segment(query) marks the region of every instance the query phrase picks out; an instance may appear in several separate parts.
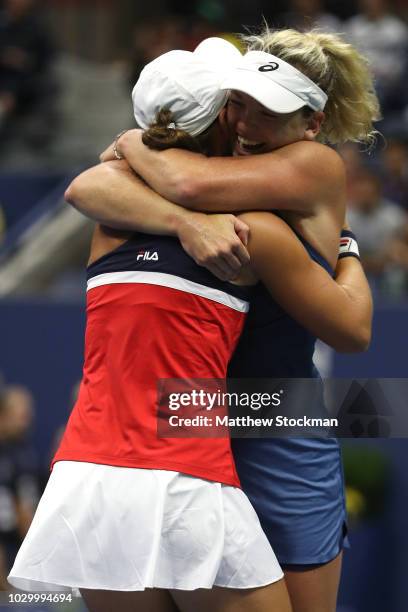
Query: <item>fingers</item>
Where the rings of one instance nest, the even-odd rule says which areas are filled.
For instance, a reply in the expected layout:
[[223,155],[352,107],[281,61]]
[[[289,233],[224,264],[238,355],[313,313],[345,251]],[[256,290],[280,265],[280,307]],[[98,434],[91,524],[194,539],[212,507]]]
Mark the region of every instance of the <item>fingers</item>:
[[240,264],[240,267],[248,265],[250,262],[250,256],[248,250],[240,240],[239,240],[235,242],[234,243],[232,247],[232,251],[235,257],[239,260]]
[[230,272],[228,272],[226,268],[224,268],[220,262],[214,262],[216,263],[204,266],[206,269],[220,280],[224,282],[228,282],[233,280],[237,276],[232,276]]
[[195,262],[200,266],[205,268],[222,281],[229,281],[235,279],[237,276],[241,267],[239,263],[231,265],[227,259],[220,255],[213,253],[211,256],[207,254],[205,256],[195,259]]
[[234,218],[234,228],[236,233],[240,239],[242,243],[246,246],[248,244],[249,234],[249,226],[239,218]]
[[250,261],[250,257],[248,251],[238,238],[231,244],[230,240],[222,244],[218,244],[211,249],[211,253],[206,252],[203,256],[196,259],[196,263],[206,268],[218,277],[220,280],[229,281],[236,279],[240,272],[243,266],[247,265]]
[[[222,280],[230,281],[236,279],[242,268],[249,260],[249,255],[244,246],[239,241],[239,245],[235,245],[225,244],[216,248],[211,255],[207,254],[204,258],[197,262],[198,263],[212,272],[219,278]],[[234,249],[240,254],[240,258],[234,254]],[[212,271],[216,269],[216,273]],[[241,248],[243,252],[241,254]]]
[[116,159],[115,155],[114,154],[114,143],[113,143],[107,147],[99,157],[100,161],[103,162],[114,160]]
[[212,215],[210,218],[199,213],[201,216],[197,225],[188,224],[188,231],[179,231],[179,238],[184,249],[194,260],[199,265],[204,267],[222,281],[231,281],[236,279],[240,273],[243,266],[249,265],[250,259],[248,251],[238,236],[236,230],[242,232],[244,241],[248,239],[249,228],[244,222],[238,219],[233,215]]
[[232,251],[228,251],[220,254],[220,263],[222,263],[224,267],[228,272],[230,278],[236,278],[240,272],[243,265],[240,259]]

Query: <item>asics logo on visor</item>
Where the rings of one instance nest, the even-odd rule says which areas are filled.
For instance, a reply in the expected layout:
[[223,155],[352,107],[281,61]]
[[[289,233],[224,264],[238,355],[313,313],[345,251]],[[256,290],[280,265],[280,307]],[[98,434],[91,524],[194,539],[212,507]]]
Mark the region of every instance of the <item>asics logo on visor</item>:
[[267,64],[259,67],[258,70],[262,72],[268,72],[273,71],[279,68],[279,64],[275,62],[271,62]]

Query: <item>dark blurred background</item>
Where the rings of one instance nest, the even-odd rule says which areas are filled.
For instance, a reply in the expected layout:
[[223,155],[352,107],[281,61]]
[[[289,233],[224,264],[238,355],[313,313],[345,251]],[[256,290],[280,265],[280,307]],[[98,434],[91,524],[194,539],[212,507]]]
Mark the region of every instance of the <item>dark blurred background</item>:
[[[342,34],[366,53],[374,73],[384,118],[376,127],[382,133],[373,152],[351,143],[339,148],[348,169],[349,218],[358,240],[375,299],[374,341],[366,354],[354,356],[340,356],[320,345],[316,358],[326,376],[356,378],[407,378],[406,351],[408,336],[408,6],[407,0],[289,0],[190,0],[150,0],[144,3],[131,0],[3,0],[0,4],[0,478],[0,590],[8,588],[4,576],[27,529],[48,475],[49,461],[75,399],[82,366],[84,319],[84,273],[92,224],[63,203],[63,191],[75,174],[98,161],[98,155],[121,129],[133,126],[130,91],[144,63],[172,48],[193,49],[200,40],[211,35],[223,36],[239,45],[236,33],[262,26],[263,16],[272,27],[320,28]],[[346,552],[338,612],[404,612],[408,611],[408,534],[405,526],[408,503],[407,440],[350,440],[344,444],[345,467],[352,548]]]

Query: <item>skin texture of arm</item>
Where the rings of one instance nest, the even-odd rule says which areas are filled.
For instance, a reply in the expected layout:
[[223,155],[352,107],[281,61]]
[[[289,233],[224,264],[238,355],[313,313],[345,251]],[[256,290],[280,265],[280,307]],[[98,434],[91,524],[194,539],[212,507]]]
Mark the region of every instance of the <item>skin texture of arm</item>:
[[[126,161],[112,161],[88,169],[73,180],[65,193],[65,200],[83,214],[96,221],[113,229],[133,231],[143,231],[147,233],[177,236],[178,225],[185,219],[190,218],[188,212],[183,208],[166,201],[156,194],[136,176]],[[148,214],[151,210],[155,210],[155,214]]]
[[[315,142],[300,141],[265,154],[237,157],[210,157],[177,149],[157,152],[146,147],[141,142],[141,130],[130,130],[119,139],[118,148],[133,169],[156,191],[169,200],[191,209],[212,212],[222,212],[255,210],[286,210],[312,214],[323,201],[333,201],[340,187],[344,188],[345,178],[343,165],[337,153],[328,147]],[[103,154],[102,159],[109,159],[111,152],[110,147]],[[239,180],[239,190],[235,188]]]
[[372,306],[371,293],[362,266],[357,259],[350,257],[339,260],[335,273],[335,280],[319,265],[312,260],[304,247],[286,223],[272,214],[262,212],[258,213],[245,213],[241,217],[250,227],[249,249],[251,257],[251,267],[283,309],[309,331],[339,352],[359,352],[367,349],[371,338]]
[[[265,154],[233,157],[209,157],[177,149],[162,151],[151,150],[142,143],[140,130],[130,130],[119,139],[118,147],[135,171],[142,176],[150,186],[164,197],[189,209],[212,212],[216,211],[279,210],[283,218],[335,267],[339,236],[344,220],[346,197],[346,181],[344,164],[338,154],[327,146],[308,140],[303,140],[287,145]],[[102,160],[111,159],[113,154],[112,144],[101,156]]]
[[[254,270],[263,281],[274,297],[287,312],[315,335],[339,351],[352,352],[364,350],[370,341],[372,308],[370,292],[360,263],[349,258],[340,261],[336,270],[336,282],[319,266],[312,261],[303,246],[285,222],[270,213],[258,212],[241,215],[240,220],[251,227],[250,247]],[[124,173],[117,173],[117,161],[111,166],[104,164],[88,171],[75,180],[67,192],[68,199],[86,201],[89,197],[91,204],[86,204],[94,213],[88,215],[95,218],[95,207],[99,207],[105,197],[106,212],[96,215],[97,219],[112,227],[110,203],[120,208],[114,211],[113,219],[120,219],[124,213],[129,216],[118,224],[122,228],[148,232],[169,234],[168,202],[163,202],[164,210],[162,219],[159,214],[159,226],[152,227],[153,218],[148,209],[135,211],[134,174],[125,167]],[[122,235],[116,236],[105,228],[103,245],[96,239],[93,246],[93,260],[116,246],[115,239],[124,241]],[[217,263],[219,254],[214,251],[209,265],[204,265],[222,280],[232,279]],[[152,201],[144,200],[153,206],[158,196],[136,178],[136,183],[146,197],[153,197]],[[186,231],[186,242],[190,242],[196,227],[190,224]],[[113,172],[116,182],[105,185],[102,177],[106,175],[111,181]],[[195,248],[192,256],[198,264],[202,265]],[[129,194],[123,188],[123,180],[129,180]],[[204,234],[204,243],[213,230],[208,227]],[[82,211],[80,203],[77,208]]]
[[244,245],[248,238],[248,227],[234,215],[210,215],[189,211],[163,199],[138,178],[125,161],[115,161],[98,165],[84,172],[73,181],[65,193],[66,200],[80,212],[111,230],[130,231],[140,231],[145,233],[167,235],[178,237],[184,249],[198,264],[205,267],[222,280],[231,280],[236,277],[242,266],[249,262],[249,255]]

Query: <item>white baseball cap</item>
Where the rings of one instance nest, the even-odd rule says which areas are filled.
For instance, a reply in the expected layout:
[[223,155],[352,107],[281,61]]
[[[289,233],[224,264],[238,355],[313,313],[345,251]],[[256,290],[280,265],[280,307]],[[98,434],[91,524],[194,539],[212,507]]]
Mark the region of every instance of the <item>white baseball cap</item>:
[[242,58],[238,65],[227,75],[222,84],[221,88],[225,90],[236,90],[245,93],[273,112],[285,114],[293,112],[306,105],[316,111],[323,111],[328,98],[324,91],[305,75],[294,67],[276,56],[262,51],[249,51]]
[[200,43],[194,52],[176,50],[165,53],[146,65],[142,71],[132,93],[134,113],[137,124],[145,130],[155,121],[157,112],[164,107],[173,113],[173,120],[177,128],[184,130],[194,136],[203,132],[212,124],[225,104],[229,93],[221,89],[221,84],[227,73],[237,65],[242,56],[235,46],[221,38],[209,38]]

